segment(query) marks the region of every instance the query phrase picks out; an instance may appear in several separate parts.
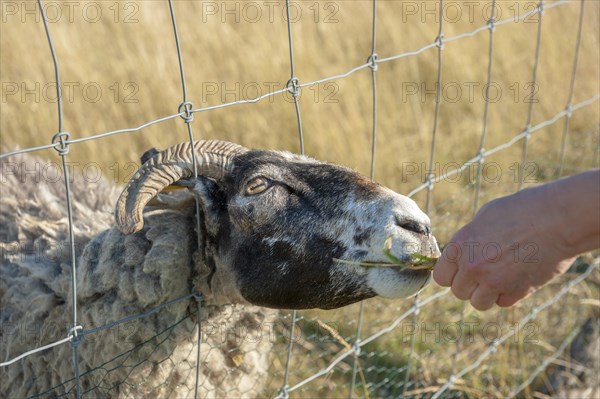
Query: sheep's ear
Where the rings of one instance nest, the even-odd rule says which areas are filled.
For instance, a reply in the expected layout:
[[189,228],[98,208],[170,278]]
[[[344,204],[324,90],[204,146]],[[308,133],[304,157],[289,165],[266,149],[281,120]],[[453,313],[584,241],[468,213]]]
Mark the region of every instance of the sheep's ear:
[[151,158],[160,152],[155,148],[151,148],[144,153],[141,158],[141,164],[143,164]]
[[227,201],[225,193],[216,181],[203,177],[198,177],[191,191],[199,198],[202,209],[203,216],[207,230],[211,234],[216,234],[222,222],[221,218],[227,213]]

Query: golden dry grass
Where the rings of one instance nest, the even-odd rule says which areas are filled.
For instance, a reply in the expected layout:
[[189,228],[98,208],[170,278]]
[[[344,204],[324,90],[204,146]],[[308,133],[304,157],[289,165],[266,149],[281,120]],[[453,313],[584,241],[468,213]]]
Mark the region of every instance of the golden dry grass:
[[[58,54],[64,94],[64,129],[76,138],[138,125],[176,112],[182,99],[176,49],[166,1],[103,2],[76,2],[73,9],[57,1],[62,14],[50,26]],[[286,24],[281,3],[175,1],[189,99],[196,108],[242,99],[284,87],[290,74]],[[437,74],[437,52],[434,47],[419,55],[379,64],[377,75],[378,88],[376,180],[405,194],[424,180],[429,157],[435,105],[433,93]],[[36,9],[35,3],[2,0],[0,76],[2,83],[0,123],[1,151],[47,144],[57,129],[56,106],[52,89],[53,68],[42,23],[24,9]],[[316,158],[347,165],[365,173],[369,173],[371,130],[371,74],[368,68],[343,79],[303,90],[300,101],[307,153]],[[446,44],[443,51],[443,92],[435,156],[438,172],[453,168],[476,155],[482,128],[487,63],[488,31]],[[371,1],[303,1],[296,4],[303,16],[292,24],[297,77],[302,83],[344,72],[367,61],[371,44]],[[490,106],[486,149],[506,142],[523,130],[527,117],[528,82],[532,79],[536,29],[535,17],[497,27],[494,37],[493,82],[502,92]],[[585,286],[538,320],[539,338],[536,344],[515,342],[496,355],[493,363],[467,376],[465,386],[472,387],[471,396],[503,396],[588,313],[581,298],[599,297],[596,289]],[[299,151],[294,108],[288,96],[278,95],[259,102],[195,114],[193,126],[196,138],[221,138],[252,147]],[[572,68],[579,4],[575,2],[545,11],[533,125],[550,118],[565,108]],[[187,139],[185,124],[178,118],[137,132],[72,145],[69,158],[80,172],[89,161],[99,165],[107,178],[122,183],[131,171],[129,167],[149,147],[161,148]],[[377,52],[380,58],[420,49],[435,39],[438,27],[433,13],[438,3],[382,0],[377,7]],[[472,173],[435,185],[430,212],[439,241],[443,243],[473,214]],[[600,2],[587,0],[574,99],[576,103],[595,96],[599,88]],[[565,175],[597,166],[599,109],[597,102],[572,114],[565,165]],[[556,177],[563,119],[531,136],[528,151],[530,184]],[[413,379],[433,386],[450,371],[454,345],[424,340],[418,344]],[[481,202],[516,190],[516,163],[521,161],[521,142],[486,159],[502,177],[483,181]],[[389,372],[404,364],[410,351],[401,330],[375,342],[363,361],[363,367],[382,365]],[[454,2],[443,24],[446,38],[486,24],[482,13],[488,2]],[[370,301],[367,305],[363,335],[376,331],[410,306],[410,302]],[[490,323],[502,316],[510,325],[533,304],[556,291],[557,283],[511,311],[481,313],[467,307],[466,319]],[[298,396],[347,396],[348,373],[316,383]],[[357,305],[338,312],[308,312],[305,316],[333,320],[347,337],[354,333]],[[461,303],[445,298],[425,313],[425,321],[446,323],[458,320]],[[291,378],[295,381],[325,365],[330,356],[305,358],[302,352]],[[503,19],[521,15],[536,3],[529,1],[517,2],[499,1]],[[471,343],[456,360],[462,368],[484,344]],[[381,382],[387,373],[365,372],[369,382]],[[54,149],[37,154],[56,161]],[[101,19],[90,23],[90,14],[100,9]],[[333,342],[318,350],[340,350]],[[424,207],[423,191],[414,198]],[[431,286],[425,296],[440,288]],[[251,7],[261,9],[260,18]],[[373,396],[381,393],[372,385]],[[206,12],[218,8],[215,15]]]

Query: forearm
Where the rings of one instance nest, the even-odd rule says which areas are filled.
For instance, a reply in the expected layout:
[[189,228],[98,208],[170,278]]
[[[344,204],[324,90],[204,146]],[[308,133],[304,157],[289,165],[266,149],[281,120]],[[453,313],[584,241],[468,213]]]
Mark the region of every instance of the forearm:
[[554,227],[558,240],[557,244],[562,246],[569,255],[574,256],[600,247],[600,169],[595,169],[548,183],[546,189],[547,200],[552,204],[551,209],[554,215],[548,217],[556,217],[557,226]]

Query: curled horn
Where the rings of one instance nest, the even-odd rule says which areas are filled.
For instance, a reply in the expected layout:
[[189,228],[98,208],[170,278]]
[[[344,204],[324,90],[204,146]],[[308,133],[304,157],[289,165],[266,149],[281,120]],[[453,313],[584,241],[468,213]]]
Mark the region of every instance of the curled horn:
[[117,201],[115,217],[117,226],[122,233],[129,234],[139,231],[143,226],[143,209],[148,202],[167,186],[179,180],[194,176],[192,150],[195,154],[197,165],[197,175],[218,180],[222,179],[232,171],[233,165],[232,161],[234,157],[247,151],[244,147],[229,142],[214,140],[195,141],[192,146],[191,142],[180,143],[160,152],[145,162],[130,180]]

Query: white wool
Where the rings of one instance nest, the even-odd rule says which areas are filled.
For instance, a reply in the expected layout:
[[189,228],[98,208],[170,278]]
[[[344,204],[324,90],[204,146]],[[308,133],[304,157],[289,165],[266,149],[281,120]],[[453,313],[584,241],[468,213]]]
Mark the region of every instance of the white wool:
[[[75,179],[72,183],[73,212],[78,261],[78,322],[85,329],[97,327],[127,316],[144,312],[194,290],[195,266],[190,240],[196,239],[190,217],[174,211],[156,212],[149,218],[145,235],[123,236],[114,229],[112,209],[119,190],[105,182],[90,183]],[[62,180],[32,184],[21,181],[20,175],[2,176],[2,195],[0,201],[0,310],[1,361],[5,361],[32,349],[64,338],[71,326],[71,270],[64,186]],[[149,398],[193,398],[197,363],[197,337],[196,300],[190,299],[166,308],[151,316],[84,336],[78,348],[82,391],[95,398]],[[206,398],[233,396],[257,397],[261,395],[270,362],[271,343],[268,338],[235,342],[222,339],[221,329],[235,330],[275,319],[276,311],[250,306],[207,306],[202,309],[203,339],[201,347],[200,396]],[[41,393],[56,387],[47,394],[52,397],[67,392],[74,393],[72,346],[68,343],[27,357],[9,366],[0,368],[0,386],[7,397],[24,397]],[[35,158],[25,155],[10,160],[19,164],[37,162]],[[221,326],[219,330],[211,331],[211,325]],[[164,229],[165,224],[179,227]],[[231,358],[232,353],[238,354],[234,362]]]

